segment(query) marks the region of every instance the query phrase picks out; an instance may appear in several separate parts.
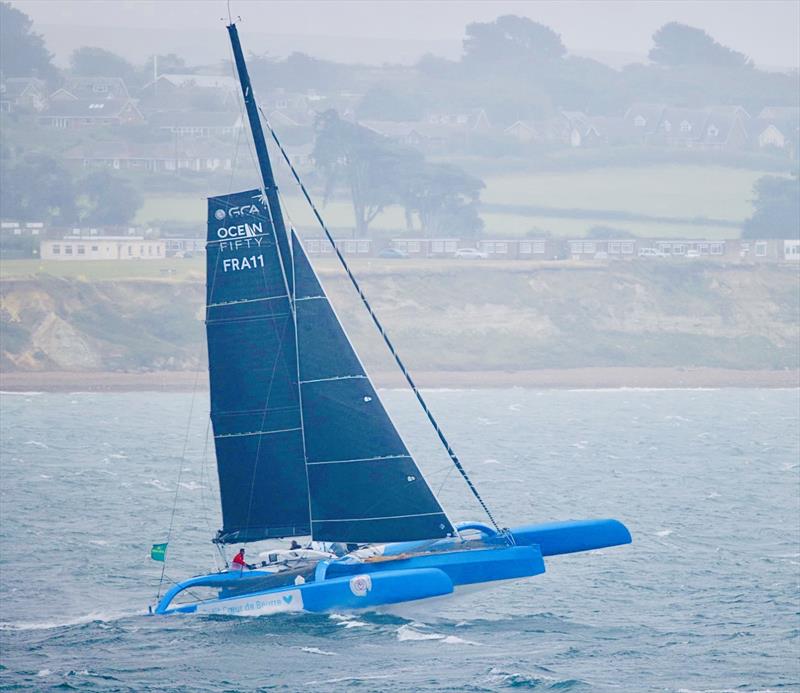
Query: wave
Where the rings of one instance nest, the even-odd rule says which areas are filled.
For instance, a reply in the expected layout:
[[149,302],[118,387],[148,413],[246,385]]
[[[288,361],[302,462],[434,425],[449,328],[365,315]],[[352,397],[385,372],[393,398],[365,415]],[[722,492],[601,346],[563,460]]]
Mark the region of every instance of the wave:
[[105,623],[112,622],[135,616],[143,615],[143,611],[128,611],[126,612],[109,613],[103,612],[94,612],[68,620],[64,621],[30,622],[0,622],[0,630],[13,631],[44,630],[48,630],[92,623],[99,622]]
[[304,685],[319,685],[341,683],[350,682],[356,684],[363,681],[384,680],[394,678],[394,676],[389,674],[384,675],[376,675],[354,676],[341,677],[328,679],[307,681]]
[[410,625],[404,625],[397,629],[397,638],[399,642],[410,641],[416,641],[435,640],[440,641],[446,644],[455,644],[478,645],[478,643],[455,636],[434,632],[422,632],[414,628]]
[[301,651],[313,654],[328,656],[335,656],[337,653],[322,650],[316,647],[300,647]]

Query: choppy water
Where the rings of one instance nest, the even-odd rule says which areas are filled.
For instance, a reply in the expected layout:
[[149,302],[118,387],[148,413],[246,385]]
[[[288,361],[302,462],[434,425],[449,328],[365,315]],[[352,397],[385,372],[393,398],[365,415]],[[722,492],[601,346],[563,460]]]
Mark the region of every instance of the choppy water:
[[[218,525],[211,451],[206,449],[205,395],[163,394],[2,395],[2,469],[0,505],[1,689],[134,691],[357,690],[490,691],[510,689],[589,691],[800,691],[800,468],[798,391],[540,391],[513,389],[489,391],[433,391],[427,396],[479,487],[504,524],[611,515],[625,521],[635,537],[633,546],[548,559],[548,574],[405,616],[378,614],[290,615],[279,617],[149,617],[142,615],[156,592],[160,566],[147,558],[150,544],[165,539],[179,468],[183,468],[167,573],[176,579],[214,567],[209,538]],[[431,441],[405,392],[387,392],[386,396],[403,430],[409,432],[453,519],[480,518],[444,459],[431,457]]]

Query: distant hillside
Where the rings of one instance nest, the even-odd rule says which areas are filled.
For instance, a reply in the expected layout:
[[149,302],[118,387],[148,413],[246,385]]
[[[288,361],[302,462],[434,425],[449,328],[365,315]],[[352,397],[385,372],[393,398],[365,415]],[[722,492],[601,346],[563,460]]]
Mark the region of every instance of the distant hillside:
[[[727,267],[698,264],[621,263],[610,267],[538,267],[522,264],[432,262],[360,267],[359,275],[370,298],[410,367],[415,370],[478,371],[614,366],[679,367],[703,366],[742,369],[798,368],[800,273],[789,267]],[[205,287],[200,280],[84,280],[44,276],[2,281],[0,364],[5,371],[112,371],[193,370],[206,365],[202,318]],[[359,345],[368,367],[385,371],[390,366],[367,317],[339,273],[325,266],[322,275],[354,341]]]

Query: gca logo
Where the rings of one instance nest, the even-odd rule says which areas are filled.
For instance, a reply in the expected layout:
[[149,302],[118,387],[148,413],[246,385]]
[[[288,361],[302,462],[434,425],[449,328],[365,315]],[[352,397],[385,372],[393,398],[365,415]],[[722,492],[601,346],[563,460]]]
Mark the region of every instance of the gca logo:
[[214,215],[217,220],[221,220],[225,218],[226,214],[224,210],[222,209],[217,209]]
[[238,207],[231,207],[227,213],[232,217],[239,217],[248,214],[252,215],[261,213],[259,209],[254,203],[249,205],[245,205]]

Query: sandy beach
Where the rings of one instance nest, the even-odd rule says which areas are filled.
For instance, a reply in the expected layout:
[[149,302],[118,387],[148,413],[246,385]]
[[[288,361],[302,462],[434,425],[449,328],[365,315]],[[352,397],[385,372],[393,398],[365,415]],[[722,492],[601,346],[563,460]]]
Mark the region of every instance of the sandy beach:
[[[507,387],[601,389],[630,388],[719,388],[732,387],[755,388],[787,388],[800,387],[800,370],[741,370],[710,368],[621,368],[548,369],[517,371],[422,371],[412,374],[417,385],[424,388],[502,388]],[[208,389],[207,372],[160,371],[156,372],[8,372],[0,374],[0,390],[17,392],[28,391],[68,392],[73,391],[120,392],[129,391],[187,391]],[[403,387],[403,376],[399,373],[374,373],[374,381],[378,387]]]

